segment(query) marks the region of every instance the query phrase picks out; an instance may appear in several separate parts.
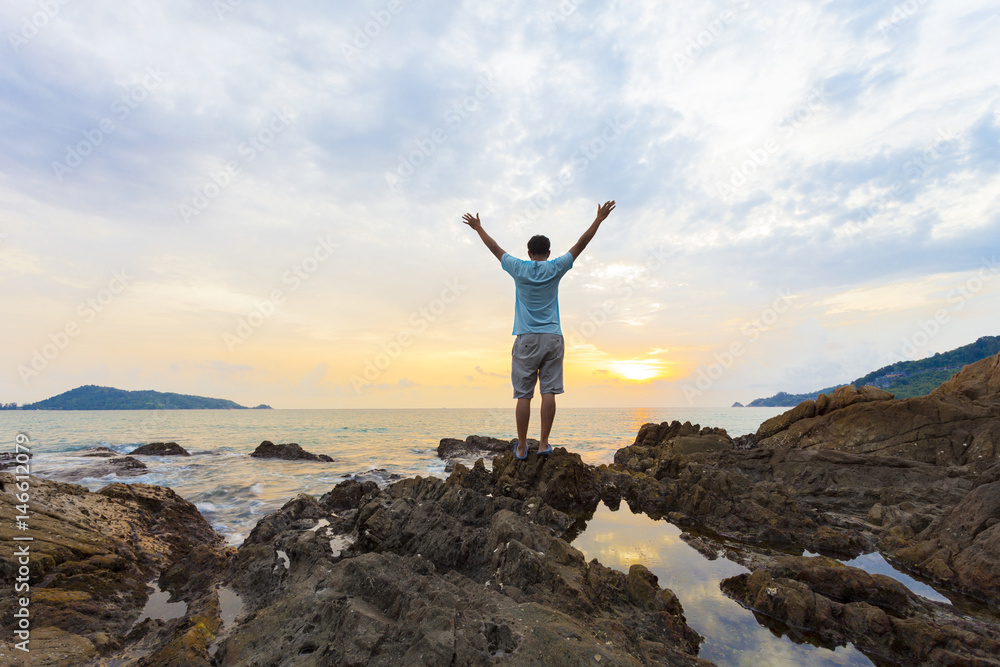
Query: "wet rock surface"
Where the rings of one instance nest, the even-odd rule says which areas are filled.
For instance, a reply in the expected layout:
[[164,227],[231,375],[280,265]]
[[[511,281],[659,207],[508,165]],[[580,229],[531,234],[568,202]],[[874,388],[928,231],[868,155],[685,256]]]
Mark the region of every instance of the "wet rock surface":
[[820,395],[816,401],[806,401],[761,425],[756,434],[760,447],[774,448],[835,449],[841,451],[897,456],[942,465],[962,465],[1000,459],[1000,354],[965,367],[927,396],[892,401],[892,395],[873,387],[840,387],[832,396]]
[[[31,462],[32,454],[30,453],[25,453],[15,454],[7,452],[2,452],[0,455],[0,471],[10,469],[14,469],[19,465],[24,465]],[[18,460],[18,456],[20,456],[21,460]]]
[[[30,513],[26,531],[16,529],[17,481],[11,473],[0,473],[0,578],[13,582],[18,567],[13,550],[28,545],[32,651],[30,664],[84,664],[110,654],[129,655],[134,633],[130,628],[148,598],[148,581],[159,579],[166,589],[196,607],[206,594],[203,584],[218,576],[224,561],[222,541],[194,506],[169,489],[143,484],[111,484],[95,494],[77,485],[30,477],[27,483],[30,493]],[[143,655],[155,656],[194,616],[190,615],[155,630],[148,621],[142,631],[159,637]],[[163,661],[151,664],[207,664],[205,646],[193,641],[185,643],[182,660],[163,655]],[[13,636],[14,596],[0,597],[0,623],[6,641]],[[12,639],[0,646],[0,664],[22,664],[23,654],[14,650]],[[198,572],[198,577],[185,576],[175,584],[164,578],[171,572]],[[31,542],[15,542],[14,537],[31,537]]]
[[82,457],[97,458],[108,458],[120,455],[116,451],[104,446],[96,446],[77,452],[77,455]]
[[275,444],[270,441],[265,440],[249,455],[253,457],[260,458],[290,460],[318,461],[323,462],[333,462],[332,458],[326,455],[319,455],[308,452],[304,450],[296,443],[289,443]]
[[129,455],[162,456],[190,456],[189,452],[175,442],[156,442],[143,445],[131,451]]
[[[62,477],[62,481],[75,482],[86,479],[99,479],[108,477],[125,478],[138,476],[148,473],[148,468],[145,463],[131,456],[120,456],[116,454],[110,457],[97,454],[88,454],[81,457],[88,459],[87,463],[68,470]],[[96,462],[89,462],[91,458],[100,460]]]
[[509,451],[495,459],[492,472],[479,460],[472,469],[459,464],[449,480],[416,477],[383,488],[346,481],[321,498],[300,496],[260,522],[234,558],[230,578],[253,619],[233,630],[215,654],[221,665],[278,662],[281,656],[301,655],[296,664],[442,664],[487,665],[502,656],[505,664],[664,664],[687,665],[708,664],[694,657],[701,638],[685,624],[680,604],[644,567],[635,565],[627,575],[585,558],[562,538],[574,522],[560,507],[576,512],[599,501],[597,478],[577,457],[559,448],[547,459],[530,454],[527,462],[516,462]]
[[870,657],[891,664],[914,665],[935,664],[1000,665],[1000,625],[965,615],[951,606],[922,599],[891,578],[849,567],[828,559],[783,556],[769,559],[749,573],[726,579],[721,584],[723,591],[757,614],[782,624],[787,632],[803,641],[812,640],[831,648],[851,642]]
[[[999,625],[997,620],[1000,583],[1000,463],[945,466],[903,458],[827,450],[761,448],[678,455],[667,446],[669,436],[652,440],[637,438],[638,443],[617,452],[614,465],[599,467],[605,503],[625,499],[633,510],[661,516],[691,531],[683,537],[709,557],[721,549],[752,571],[728,581],[726,592],[763,618],[788,626],[787,634],[802,642],[819,637],[826,646],[851,642],[874,659],[897,664],[995,664]],[[793,577],[791,562],[773,558],[775,553],[805,551],[846,559],[875,550],[903,569],[934,583],[955,602],[955,607],[931,603],[893,585],[848,568],[798,564]],[[660,433],[683,433],[700,427],[675,423],[656,427]]]

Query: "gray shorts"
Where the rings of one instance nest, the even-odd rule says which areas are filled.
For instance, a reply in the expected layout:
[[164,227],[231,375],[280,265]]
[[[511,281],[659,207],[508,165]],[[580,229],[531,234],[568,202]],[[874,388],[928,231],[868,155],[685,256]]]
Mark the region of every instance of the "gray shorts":
[[531,333],[517,335],[512,350],[512,367],[511,376],[514,398],[532,398],[537,378],[541,394],[556,394],[563,393],[563,370],[564,340],[562,335],[549,333]]

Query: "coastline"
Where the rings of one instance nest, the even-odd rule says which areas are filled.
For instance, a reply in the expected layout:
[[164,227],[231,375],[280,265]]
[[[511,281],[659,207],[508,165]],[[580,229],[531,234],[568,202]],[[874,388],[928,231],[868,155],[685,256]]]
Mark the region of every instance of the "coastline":
[[[299,487],[256,520],[237,550],[206,522],[213,508],[193,505],[169,489],[140,483],[108,485],[96,493],[32,477],[31,483],[51,505],[62,503],[81,531],[111,502],[144,545],[125,560],[137,568],[128,585],[135,602],[107,642],[83,619],[69,630],[80,650],[120,656],[123,665],[157,655],[166,664],[235,664],[297,652],[296,664],[320,664],[370,650],[370,640],[383,647],[361,662],[440,660],[462,654],[462,664],[483,664],[503,654],[519,665],[566,653],[564,632],[578,638],[576,648],[614,664],[653,660],[689,665],[732,664],[749,654],[768,664],[833,664],[923,663],[940,651],[977,661],[1000,647],[1000,628],[989,606],[991,569],[971,570],[958,558],[947,562],[966,579],[947,582],[912,556],[937,547],[938,531],[970,525],[963,517],[1000,486],[1000,464],[982,461],[946,466],[885,456],[766,445],[802,432],[801,424],[825,424],[825,418],[800,406],[766,421],[752,434],[733,438],[722,429],[677,422],[647,422],[608,460],[595,464],[557,444],[553,455],[515,462],[509,441],[469,436],[465,441],[445,438],[435,453],[409,443],[411,460],[437,459],[451,474],[368,478],[346,475],[337,462],[255,461],[246,453],[210,451],[175,457],[135,455],[151,468],[172,469],[179,479],[209,461],[234,470],[247,485],[256,464]],[[839,394],[823,406],[841,415],[890,414],[904,403],[872,393]],[[175,616],[140,620],[150,595],[139,595],[150,574],[158,585],[186,607]],[[895,578],[885,561],[923,575],[944,597],[917,593]],[[58,593],[51,584],[41,589],[41,617],[56,607],[77,606],[85,599]],[[331,466],[316,492],[301,493],[308,467]],[[379,620],[365,630],[342,631],[377,607]],[[298,625],[318,605],[332,620],[321,625]],[[102,568],[104,559],[82,566],[53,551],[56,567]],[[43,554],[52,534],[74,534],[69,525],[37,535]],[[855,557],[878,550],[887,558],[879,562]],[[621,537],[629,525],[638,526],[639,540]],[[85,589],[97,605],[107,589]],[[66,650],[69,639],[42,635]],[[107,461],[131,459],[102,451]],[[63,452],[78,465],[86,457]],[[447,618],[445,636],[436,619]]]

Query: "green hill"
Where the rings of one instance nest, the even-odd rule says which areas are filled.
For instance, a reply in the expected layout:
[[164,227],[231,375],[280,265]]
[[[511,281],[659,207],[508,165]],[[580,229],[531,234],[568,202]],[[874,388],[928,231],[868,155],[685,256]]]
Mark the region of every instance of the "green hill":
[[[1000,336],[985,336],[966,346],[918,360],[898,362],[881,368],[846,384],[852,384],[857,387],[872,385],[892,392],[896,398],[906,398],[925,395],[949,378],[964,366],[994,355],[1000,352]],[[840,384],[813,392],[802,394],[791,394],[780,392],[769,398],[760,398],[748,403],[749,407],[792,407],[808,399],[814,399],[821,393],[832,393]]]
[[130,391],[92,385],[85,385],[50,398],[35,403],[22,406],[23,410],[128,410],[151,409],[248,409],[232,401],[173,393],[166,393],[149,390],[141,391]]

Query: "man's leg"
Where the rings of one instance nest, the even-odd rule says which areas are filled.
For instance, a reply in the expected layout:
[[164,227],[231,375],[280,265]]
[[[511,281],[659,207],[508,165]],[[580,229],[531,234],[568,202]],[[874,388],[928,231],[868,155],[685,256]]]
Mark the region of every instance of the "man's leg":
[[[516,452],[517,456],[522,457],[527,456],[527,433],[530,417],[530,408],[531,398],[518,398],[515,411],[518,441]],[[543,407],[545,403],[545,398],[543,394]]]
[[[549,448],[548,439],[553,424],[556,411],[556,395],[552,393],[546,393],[541,395],[541,430],[539,444],[539,451],[543,451]],[[527,420],[525,426],[525,431],[527,427]]]

